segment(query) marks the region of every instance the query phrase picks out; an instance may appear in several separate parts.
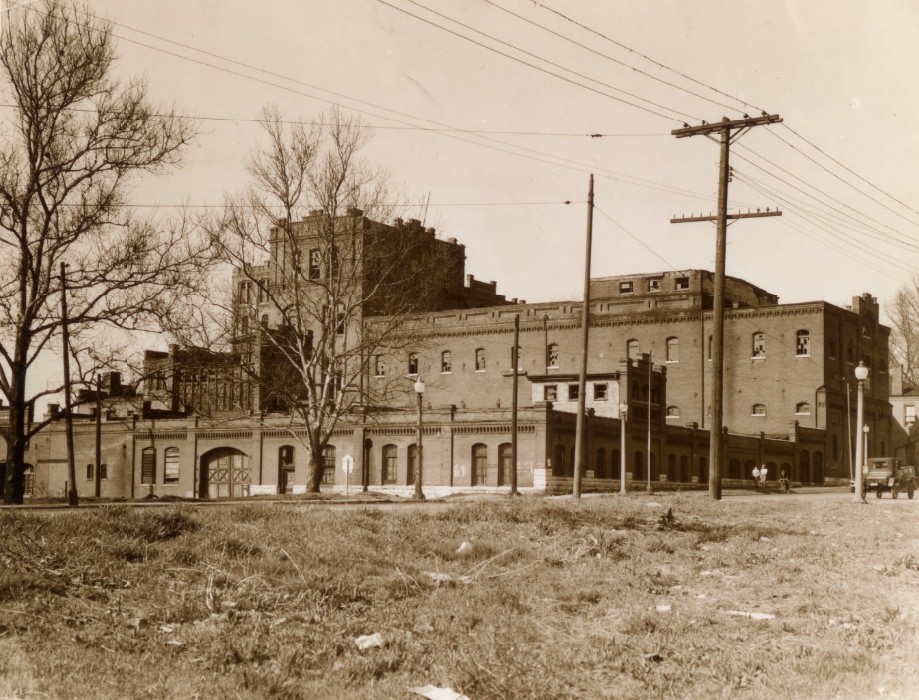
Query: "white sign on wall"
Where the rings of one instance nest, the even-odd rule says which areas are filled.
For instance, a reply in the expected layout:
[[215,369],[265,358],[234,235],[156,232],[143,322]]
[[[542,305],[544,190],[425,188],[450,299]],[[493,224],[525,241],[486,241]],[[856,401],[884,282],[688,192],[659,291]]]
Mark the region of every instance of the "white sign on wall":
[[354,469],[354,458],[349,454],[347,454],[342,457],[342,468],[345,473],[350,475]]

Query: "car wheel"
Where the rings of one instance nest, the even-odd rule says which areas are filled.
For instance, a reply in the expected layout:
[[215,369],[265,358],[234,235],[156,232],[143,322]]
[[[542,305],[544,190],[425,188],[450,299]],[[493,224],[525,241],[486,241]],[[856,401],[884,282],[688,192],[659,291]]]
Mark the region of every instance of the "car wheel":
[[910,485],[907,491],[908,499],[913,499],[914,495],[914,485]]
[[878,487],[876,491],[876,496],[879,500],[882,496],[882,494],[883,492],[881,487]]
[[891,489],[891,496],[893,499],[897,499],[899,494],[899,488],[896,484]]

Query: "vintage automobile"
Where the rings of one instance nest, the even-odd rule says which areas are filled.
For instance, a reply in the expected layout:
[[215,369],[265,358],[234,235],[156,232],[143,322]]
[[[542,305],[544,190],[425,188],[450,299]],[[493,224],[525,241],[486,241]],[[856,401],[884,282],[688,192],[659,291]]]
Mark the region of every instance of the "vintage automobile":
[[892,498],[896,499],[900,492],[906,492],[909,499],[913,498],[916,485],[916,474],[915,467],[902,465],[898,458],[887,457],[869,458],[869,460],[863,471],[863,478],[862,482],[863,494],[870,490],[874,491],[879,499],[885,490],[889,490]]

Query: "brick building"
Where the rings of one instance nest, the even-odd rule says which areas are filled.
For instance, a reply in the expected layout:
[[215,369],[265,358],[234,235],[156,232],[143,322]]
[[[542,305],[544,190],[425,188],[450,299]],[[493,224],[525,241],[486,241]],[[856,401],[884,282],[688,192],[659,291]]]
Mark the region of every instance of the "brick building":
[[[351,209],[345,217],[330,218],[320,212],[271,233],[268,260],[234,271],[235,309],[232,348],[222,353],[177,348],[148,354],[147,378],[139,407],[105,413],[107,495],[217,497],[304,491],[310,469],[310,446],[297,410],[333,400],[343,408],[318,459],[325,488],[357,486],[408,494],[416,462],[416,399],[410,379],[423,378],[424,489],[428,493],[461,489],[505,488],[509,481],[514,319],[519,316],[518,381],[518,476],[521,489],[555,492],[571,489],[581,330],[581,301],[526,303],[498,295],[495,282],[484,283],[465,273],[465,248],[453,239],[442,241],[414,220],[384,226]],[[855,406],[847,400],[859,359],[872,370],[864,392],[874,454],[892,448],[887,359],[888,329],[878,323],[878,301],[865,293],[844,308],[820,301],[780,305],[776,296],[741,279],[729,278],[726,283],[724,469],[729,484],[748,479],[754,466],[766,465],[773,480],[784,467],[797,482],[842,484],[850,478],[849,445]],[[592,279],[588,360],[585,490],[617,490],[621,469],[631,481],[686,484],[707,482],[711,338],[714,274],[703,269]],[[283,342],[296,320],[284,314],[299,299],[314,305],[308,326],[291,347],[323,361],[315,375],[288,373]],[[33,463],[61,464],[62,433],[56,425],[32,442]],[[399,277],[405,262],[386,258],[391,248],[412,250],[416,260],[442,260],[438,275]],[[83,461],[94,439],[87,423],[77,422],[77,449]],[[397,321],[395,341],[373,345],[363,340]],[[392,294],[363,303],[367,287],[384,288]],[[54,493],[60,476],[38,477],[45,492]],[[332,357],[338,346],[352,352]]]

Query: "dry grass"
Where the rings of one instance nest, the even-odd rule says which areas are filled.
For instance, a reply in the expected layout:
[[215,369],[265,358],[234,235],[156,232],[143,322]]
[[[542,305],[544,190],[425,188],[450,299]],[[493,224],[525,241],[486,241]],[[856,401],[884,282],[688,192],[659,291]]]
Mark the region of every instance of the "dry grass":
[[[813,698],[918,697],[919,509],[905,501],[854,507],[846,493],[816,504],[792,497],[713,503],[702,494],[588,498],[579,503],[531,498],[389,510],[250,504],[218,508],[171,506],[136,510],[123,506],[51,516],[0,513],[0,697],[193,698],[389,698],[410,697],[407,687],[428,684],[451,687],[473,698]],[[359,650],[355,638],[379,632],[383,647]]]

